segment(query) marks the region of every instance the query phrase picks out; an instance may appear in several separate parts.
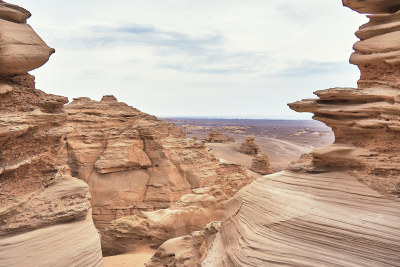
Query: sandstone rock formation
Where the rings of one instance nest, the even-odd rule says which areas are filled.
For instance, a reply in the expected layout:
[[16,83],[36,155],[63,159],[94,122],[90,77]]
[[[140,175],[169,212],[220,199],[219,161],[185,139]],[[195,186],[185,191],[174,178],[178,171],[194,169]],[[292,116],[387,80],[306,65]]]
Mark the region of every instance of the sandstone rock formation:
[[222,132],[218,130],[213,129],[209,134],[204,140],[205,142],[212,143],[222,143],[231,142],[235,141],[233,137],[226,135],[225,137]]
[[46,44],[25,21],[31,16],[30,12],[20,7],[0,1],[0,34],[1,38],[0,60],[0,76],[9,76],[19,74],[25,74],[29,71],[41,66],[47,62],[51,54],[55,52],[55,50],[47,46]]
[[360,12],[372,13],[370,22],[360,28],[356,35],[362,40],[355,44],[351,62],[359,66],[361,73],[358,89],[336,88],[315,92],[319,99],[308,99],[290,104],[291,108],[303,112],[314,112],[314,118],[323,122],[332,128],[335,134],[335,144],[314,150],[311,154],[303,157],[298,164],[289,169],[298,171],[286,171],[260,178],[244,189],[228,202],[220,230],[201,266],[397,266],[400,261],[400,203],[397,197],[400,189],[399,124],[399,76],[397,36],[399,32],[398,21],[400,1],[378,0],[355,1],[343,0],[344,4]]
[[240,152],[243,153],[252,155],[256,155],[261,152],[260,149],[257,144],[254,136],[253,135],[249,135],[244,141],[242,144],[240,148]]
[[321,121],[331,127],[335,134],[335,143],[331,146],[318,149],[313,152],[314,160],[314,165],[356,169],[361,178],[372,187],[384,193],[400,194],[400,159],[399,154],[400,146],[397,141],[400,136],[400,119],[398,115],[400,111],[400,81],[399,77],[400,47],[397,40],[400,36],[400,17],[398,13],[400,7],[397,1],[371,1],[356,2],[359,1],[344,1],[344,4],[360,12],[375,13],[369,16],[370,22],[360,27],[356,34],[361,40],[354,45],[355,52],[351,55],[350,62],[358,66],[361,72],[358,88],[334,88],[314,92],[320,99],[306,99],[289,105],[292,109],[302,112],[311,112],[315,114],[314,119]]
[[204,184],[203,187],[192,189],[192,193],[183,195],[180,199],[169,208],[150,212],[143,211],[133,216],[123,217],[114,221],[103,231],[102,238],[102,244],[104,255],[111,255],[129,251],[133,251],[138,247],[148,245],[154,248],[158,248],[162,243],[172,238],[185,236],[202,229],[210,222],[221,220],[226,201],[242,188],[254,180],[247,176],[245,169],[239,165],[231,163],[216,163],[214,167],[217,174],[215,179]]
[[152,258],[150,262],[146,263],[146,267],[171,266],[181,267],[192,266],[199,266],[204,259],[208,250],[209,250],[216,235],[220,228],[220,222],[212,222],[206,226],[203,230],[194,232],[190,235],[187,236],[174,238],[167,241],[160,247],[158,249]]
[[48,94],[34,88],[34,78],[25,72],[43,65],[53,51],[45,44],[25,22],[31,14],[22,8],[0,1],[0,130],[0,266],[102,266],[102,256],[99,236],[91,219],[90,195],[86,183],[72,176],[68,164],[66,134],[69,130],[65,126],[67,115],[63,109],[63,105],[68,102],[67,98]]
[[228,203],[222,224],[211,248],[201,266],[356,266],[397,266],[400,260],[400,201],[391,201],[343,172],[329,172],[320,174],[282,172],[260,178],[241,191]]
[[[105,96],[100,102],[91,100],[87,98],[78,98],[65,107],[68,114],[68,132],[66,136],[68,160],[73,175],[87,182],[92,195],[93,219],[96,226],[101,233],[109,226],[108,233],[103,236],[103,248],[106,255],[130,249],[123,237],[115,239],[113,235],[114,227],[119,227],[121,220],[117,219],[138,214],[137,220],[150,212],[171,207],[178,213],[184,213],[181,207],[171,206],[184,195],[193,193],[196,189],[213,186],[217,183],[221,183],[221,179],[228,179],[229,189],[222,188],[226,194],[231,194],[225,190],[231,190],[238,176],[245,183],[233,191],[235,191],[252,181],[239,166],[231,168],[235,164],[223,164],[216,161],[208,152],[203,142],[188,138],[182,133],[181,129],[170,123],[166,123],[116,100],[113,96]],[[214,208],[219,216],[203,215],[205,221],[199,221],[200,224],[193,229],[189,226],[184,235],[203,228],[207,223],[221,218],[221,208],[216,204],[207,212],[212,213]],[[172,229],[169,233],[151,238],[155,231],[145,229],[143,239],[156,239],[160,241],[153,244],[159,245],[166,240],[177,236]],[[154,224],[164,228],[162,218],[157,215]],[[171,219],[167,219],[176,227],[180,225]],[[187,198],[183,198],[183,203],[187,203]],[[174,220],[181,220],[178,215]],[[188,213],[192,216],[192,208]],[[112,220],[117,221],[111,225]]]
[[262,175],[266,175],[274,173],[274,171],[271,167],[267,155],[259,153],[253,158],[251,168],[250,170],[254,172],[258,173]]

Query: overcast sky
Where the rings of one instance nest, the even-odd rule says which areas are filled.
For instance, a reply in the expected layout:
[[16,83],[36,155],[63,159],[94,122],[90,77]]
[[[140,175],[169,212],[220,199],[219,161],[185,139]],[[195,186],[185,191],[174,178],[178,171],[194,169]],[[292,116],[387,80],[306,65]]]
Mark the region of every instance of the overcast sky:
[[353,43],[357,40],[353,33],[366,21],[364,16],[343,7],[340,0],[149,0],[8,0],[31,11],[32,15],[28,22],[36,31],[56,52],[45,66],[32,72],[36,77],[37,87],[49,93],[72,97],[85,96],[98,100],[105,94],[113,94],[120,100],[145,112],[159,116],[247,116],[254,115],[269,117],[280,115],[305,117],[290,110],[285,104],[301,99],[313,97],[312,91],[334,87],[355,87],[359,76],[358,68],[348,63]]

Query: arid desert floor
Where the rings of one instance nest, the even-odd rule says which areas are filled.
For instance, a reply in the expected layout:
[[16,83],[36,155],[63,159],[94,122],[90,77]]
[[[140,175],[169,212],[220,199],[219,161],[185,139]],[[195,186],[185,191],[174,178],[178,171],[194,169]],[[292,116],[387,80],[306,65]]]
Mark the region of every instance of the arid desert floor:
[[309,153],[313,148],[324,146],[332,143],[335,138],[330,128],[319,122],[308,120],[262,120],[240,119],[201,119],[179,118],[167,119],[185,130],[188,137],[194,137],[200,140],[204,139],[212,129],[216,129],[220,130],[226,135],[233,137],[236,141],[222,144],[220,143],[208,143],[207,145],[213,154],[218,158],[222,158],[232,162],[240,164],[247,168],[251,166],[252,157],[239,152],[240,145],[248,135],[253,135],[262,153],[267,154],[272,167],[277,171],[281,171],[292,162],[298,160],[301,155],[305,153]]

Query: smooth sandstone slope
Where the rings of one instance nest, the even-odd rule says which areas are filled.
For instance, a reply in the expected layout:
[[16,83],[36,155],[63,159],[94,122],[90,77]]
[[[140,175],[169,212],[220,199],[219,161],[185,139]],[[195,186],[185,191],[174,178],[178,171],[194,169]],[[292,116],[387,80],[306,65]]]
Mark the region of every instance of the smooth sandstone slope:
[[47,61],[52,51],[25,22],[31,14],[22,8],[0,1],[0,42],[3,46],[0,50],[0,194],[0,266],[102,266],[102,256],[99,236],[91,219],[91,209],[89,188],[86,183],[72,176],[68,165],[67,146],[65,139],[68,129],[65,125],[67,115],[62,107],[68,100],[64,97],[50,95],[34,88],[34,78],[25,72],[42,65]]
[[297,173],[286,171],[260,178],[241,191],[228,203],[220,231],[202,266],[393,266],[397,266],[400,261],[400,202],[389,200],[352,177],[342,172],[332,172],[317,174]]
[[332,128],[335,134],[335,143],[331,146],[315,149],[309,157],[305,157],[286,171],[260,178],[244,189],[228,202],[220,230],[202,265],[203,266],[398,266],[400,261],[400,175],[399,138],[400,133],[399,102],[400,90],[397,36],[399,32],[398,21],[399,2],[386,0],[374,1],[344,1],[344,4],[360,12],[371,13],[370,22],[362,26],[357,33],[361,40],[353,46],[355,51],[349,60],[360,68],[361,74],[358,88],[335,88],[314,92],[320,99],[307,99],[290,104],[291,109],[301,112],[311,112],[315,114],[314,119],[322,121]]

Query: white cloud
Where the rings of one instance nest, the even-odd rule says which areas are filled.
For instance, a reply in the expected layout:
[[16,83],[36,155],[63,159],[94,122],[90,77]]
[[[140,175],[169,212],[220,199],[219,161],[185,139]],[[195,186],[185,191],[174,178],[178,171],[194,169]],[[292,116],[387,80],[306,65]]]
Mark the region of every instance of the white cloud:
[[157,115],[258,115],[295,114],[286,107],[286,103],[311,96],[312,91],[337,86],[355,86],[359,74],[357,68],[347,63],[355,41],[354,32],[365,20],[362,16],[342,7],[339,0],[304,0],[298,1],[234,0],[202,1],[154,0],[84,1],[16,0],[11,2],[22,6],[34,13],[29,22],[49,45],[56,48],[56,53],[45,66],[33,72],[37,79],[38,87],[49,92],[71,97],[86,96],[98,99],[104,94],[115,94],[118,99],[149,113]]

